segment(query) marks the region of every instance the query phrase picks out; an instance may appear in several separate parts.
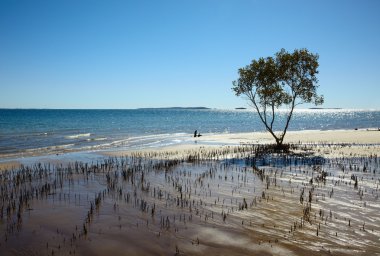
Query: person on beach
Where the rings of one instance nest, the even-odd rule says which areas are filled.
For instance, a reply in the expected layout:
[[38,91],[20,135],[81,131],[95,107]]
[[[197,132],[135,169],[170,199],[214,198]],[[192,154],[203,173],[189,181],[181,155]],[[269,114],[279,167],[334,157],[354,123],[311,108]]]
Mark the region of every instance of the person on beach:
[[195,130],[194,135],[194,137],[197,137],[197,130]]

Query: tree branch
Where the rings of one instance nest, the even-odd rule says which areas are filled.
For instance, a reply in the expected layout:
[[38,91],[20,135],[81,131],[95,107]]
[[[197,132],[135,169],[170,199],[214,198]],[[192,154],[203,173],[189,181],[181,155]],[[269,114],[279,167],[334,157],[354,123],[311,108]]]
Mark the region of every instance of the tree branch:
[[272,118],[270,126],[271,129],[273,129],[273,126],[275,118],[274,107],[274,103],[272,103]]
[[260,119],[265,126],[267,131],[274,137],[277,143],[280,141],[280,140],[273,131],[271,127],[269,127],[262,114],[259,108],[257,102],[256,104],[255,97],[256,93],[254,94],[250,91],[249,91],[247,96],[250,100],[254,106],[258,114]]
[[291,107],[291,109],[289,113],[287,118],[285,127],[281,136],[280,135],[280,139],[281,145],[285,136],[291,119],[295,106],[295,102],[297,95],[298,94],[294,93],[293,96]]

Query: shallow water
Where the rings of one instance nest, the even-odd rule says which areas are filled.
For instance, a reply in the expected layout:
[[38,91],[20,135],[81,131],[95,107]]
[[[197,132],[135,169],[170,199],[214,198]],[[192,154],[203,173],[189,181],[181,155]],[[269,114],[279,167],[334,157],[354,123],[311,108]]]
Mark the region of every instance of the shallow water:
[[[1,237],[0,247],[1,255],[45,254],[50,255],[84,254],[99,255],[158,255],[177,254],[196,255],[238,255],[255,254],[282,255],[286,254],[301,255],[307,254],[360,255],[372,255],[380,252],[379,171],[380,161],[379,157],[329,159],[282,156],[255,160],[259,168],[252,168],[252,157],[242,161],[222,159],[232,152],[214,153],[220,160],[202,160],[193,155],[190,161],[143,158],[137,157],[104,159],[94,165],[78,163],[60,167],[38,165],[20,172],[3,173],[1,177],[2,218],[0,227]],[[239,153],[243,159],[252,155],[248,151]],[[326,179],[321,179],[322,170],[327,173]],[[310,213],[306,216],[303,211],[310,206]],[[353,176],[359,178],[356,188]],[[6,209],[10,204],[9,215]]]

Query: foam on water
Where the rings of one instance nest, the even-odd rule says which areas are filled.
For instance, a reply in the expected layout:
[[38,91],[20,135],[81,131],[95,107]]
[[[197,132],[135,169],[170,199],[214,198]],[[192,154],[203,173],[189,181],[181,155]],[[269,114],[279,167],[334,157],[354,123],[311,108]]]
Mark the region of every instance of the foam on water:
[[81,134],[78,134],[66,136],[65,138],[70,139],[76,139],[84,137],[90,137],[91,135],[91,133],[85,133]]

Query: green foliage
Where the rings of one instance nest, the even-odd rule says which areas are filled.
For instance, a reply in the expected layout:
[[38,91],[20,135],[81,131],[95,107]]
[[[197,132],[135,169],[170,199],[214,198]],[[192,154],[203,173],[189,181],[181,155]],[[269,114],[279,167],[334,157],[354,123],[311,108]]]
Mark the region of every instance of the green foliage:
[[[310,53],[307,49],[296,49],[293,53],[289,53],[282,48],[274,57],[260,58],[251,62],[251,64],[238,70],[239,78],[233,82],[233,90],[237,96],[245,95],[253,105],[266,128],[276,140],[278,145],[282,144],[285,135],[294,110],[295,106],[306,103],[312,103],[316,105],[323,104],[323,96],[317,95],[318,81],[316,76],[318,73],[318,55]],[[289,110],[283,132],[279,135],[276,135],[273,130],[273,125],[275,120],[276,112],[280,106],[287,106]]]

